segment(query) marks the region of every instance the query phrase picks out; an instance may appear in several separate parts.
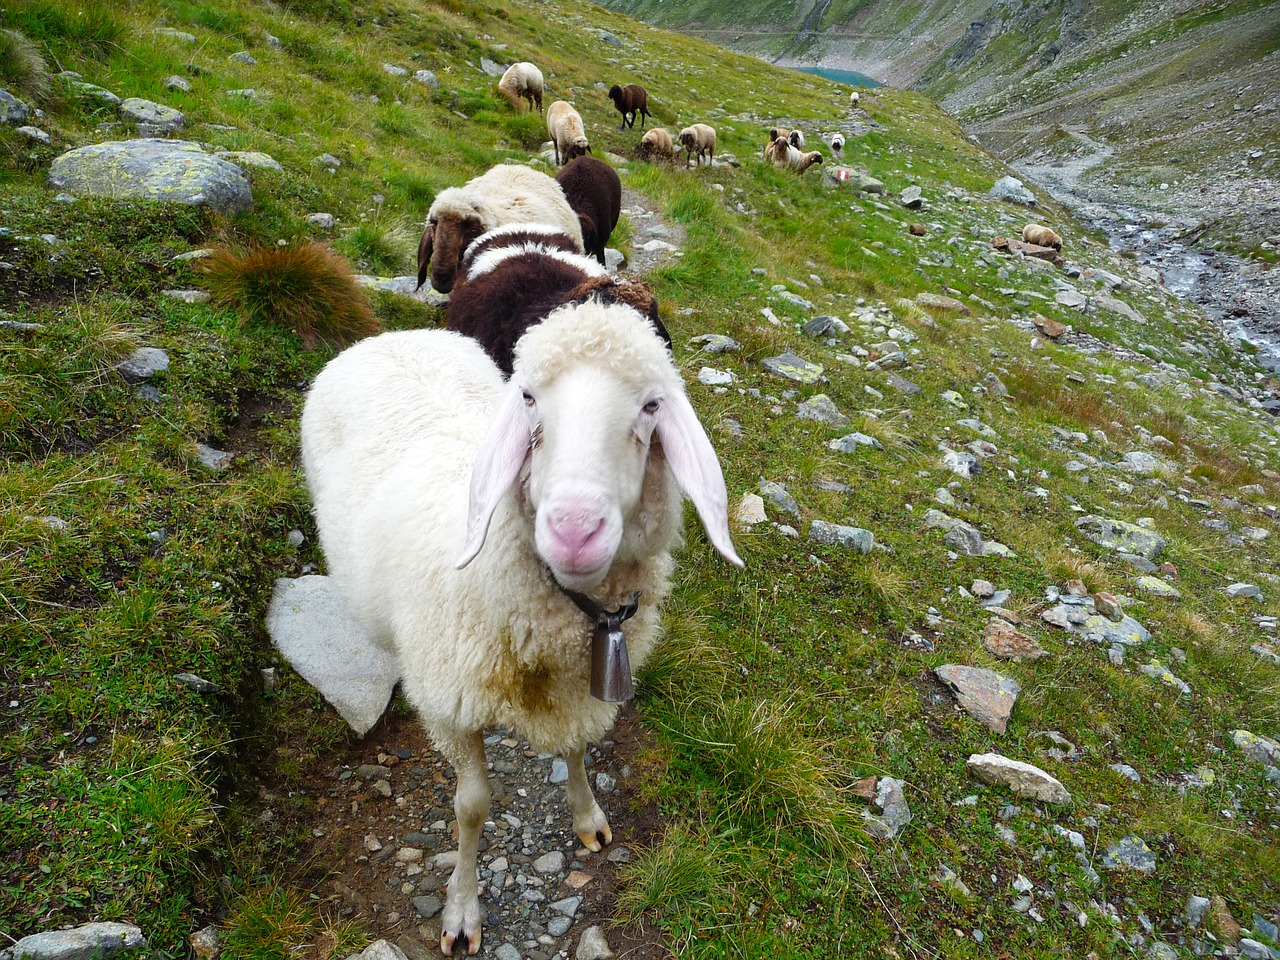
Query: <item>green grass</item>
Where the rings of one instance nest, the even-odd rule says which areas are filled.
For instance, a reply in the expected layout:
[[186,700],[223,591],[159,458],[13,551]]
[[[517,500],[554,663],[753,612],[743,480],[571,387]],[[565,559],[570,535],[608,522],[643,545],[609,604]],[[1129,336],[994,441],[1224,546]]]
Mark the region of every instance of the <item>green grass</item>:
[[[0,672],[9,709],[0,730],[0,918],[11,937],[96,917],[138,922],[159,956],[186,956],[189,933],[217,921],[227,956],[349,956],[367,931],[317,906],[325,864],[310,862],[308,774],[350,733],[299,679],[266,692],[258,671],[274,657],[262,623],[273,581],[321,560],[297,463],[297,418],[306,385],[342,342],[369,331],[439,325],[440,309],[348,285],[349,266],[387,275],[410,271],[418,228],[434,195],[503,160],[530,160],[546,135],[537,115],[514,115],[473,64],[501,43],[538,63],[584,116],[596,155],[630,156],[637,141],[594,82],[613,82],[617,52],[583,24],[622,36],[670,127],[706,120],[742,165],[694,169],[626,163],[623,180],[687,233],[682,252],[650,275],[694,403],[720,455],[733,504],[765,478],[788,483],[802,514],[735,534],[747,569],[727,570],[691,518],[661,647],[641,676],[639,708],[646,733],[633,786],[667,822],[659,842],[632,850],[617,915],[655,931],[678,954],[703,957],[984,956],[1128,955],[1093,902],[1114,904],[1121,936],[1142,933],[1138,913],[1172,937],[1187,894],[1224,895],[1242,921],[1276,902],[1275,791],[1230,743],[1237,726],[1273,737],[1280,670],[1248,651],[1262,636],[1251,615],[1280,613],[1267,572],[1280,557],[1280,536],[1232,547],[1192,500],[1210,501],[1233,528],[1272,525],[1263,509],[1280,495],[1275,426],[1202,387],[1209,376],[1242,388],[1254,383],[1253,358],[1230,352],[1203,318],[1153,287],[1048,199],[1039,213],[1063,234],[1074,259],[1133,278],[1122,298],[1146,317],[1070,312],[1053,302],[1055,273],[989,252],[990,237],[1018,227],[984,192],[1005,170],[923,96],[884,88],[867,100],[878,127],[846,148],[852,161],[886,183],[886,196],[851,194],[759,163],[765,130],[783,117],[816,138],[846,116],[842,90],[569,0],[533,8],[411,3],[137,3],[126,12],[46,0],[3,11],[59,67],[117,91],[179,104],[211,147],[269,152],[286,172],[253,171],[254,210],[235,216],[101,198],[50,204],[44,169],[58,150],[21,148],[0,130],[0,181],[5,187],[0,315],[41,329],[0,329]],[[1117,670],[1100,650],[1037,621],[1045,587],[1072,579],[1113,591],[1155,636]],[[1080,511],[1155,521],[1184,599],[1143,599],[1129,567],[1077,533]],[[930,669],[949,662],[990,667],[1017,679],[1024,690],[1003,738],[959,712]],[[959,591],[980,577],[1001,586],[1052,657],[1034,664],[998,664],[980,643],[987,616]],[[965,757],[992,749],[1045,766],[1076,798],[1062,810],[1018,801],[969,778]],[[868,838],[853,783],[870,775],[902,778],[915,819],[892,846]],[[921,526],[938,488],[950,484],[958,505],[944,509],[1012,547],[1019,559],[948,557],[941,532]],[[1040,312],[1177,369],[1054,345],[1033,350],[1021,322]],[[796,404],[821,391],[885,449],[838,455],[826,443],[845,432],[795,418]],[[44,123],[62,145],[94,141],[107,113],[80,97],[51,98]],[[963,417],[978,417],[999,434],[978,478],[962,482],[938,466],[939,446],[975,440]],[[1161,850],[1152,878],[1111,874],[1098,864],[1107,844],[1136,831]],[[860,353],[892,337],[903,343],[920,396],[898,395]],[[814,518],[869,528],[884,549],[863,557],[804,540]],[[1152,481],[1098,467],[1078,474],[1065,465],[1083,454],[1110,462],[1135,447],[1162,455],[1170,466]],[[149,394],[122,380],[114,365],[139,345],[165,348],[172,363]],[[803,388],[766,374],[760,362],[787,349],[823,364],[829,382]],[[179,254],[198,247],[257,252],[254,272],[226,253],[227,286]],[[288,826],[263,828],[258,784],[270,781],[294,790]],[[1011,911],[1010,885],[1020,872],[1036,883],[1043,924]],[[812,313],[839,315],[852,329],[831,346],[798,331]],[[1194,687],[1182,698],[1133,669],[1157,657]],[[1053,825],[1083,832],[1102,881],[1093,885]],[[974,312],[962,318],[913,305],[918,291],[957,294]],[[742,352],[708,357],[686,345],[708,331],[734,336]],[[436,71],[439,91],[382,73],[382,62]],[[234,453],[229,470],[210,474],[193,456],[198,442]],[[696,381],[701,365],[733,370],[738,386],[721,394]],[[1081,749],[1078,761],[1051,759],[1042,731],[1055,729]],[[1220,588],[1238,579],[1261,583],[1266,602],[1232,601]],[[195,286],[221,293],[213,304],[180,304],[161,291]],[[313,211],[336,215],[333,255],[304,218]],[[931,202],[926,214],[901,209],[893,196],[914,181]],[[947,892],[932,878],[942,862],[959,872],[972,897]],[[1215,783],[1179,794],[1175,777],[1208,765]],[[197,64],[191,94],[170,94],[161,78]],[[613,241],[627,252],[643,239],[638,219],[624,218]],[[1010,388],[1004,401],[973,389],[992,372]],[[195,673],[222,691],[200,695],[173,678]],[[153,34],[160,25],[197,33],[193,47]],[[814,302],[813,312],[783,303],[777,283]],[[249,85],[265,93],[251,104],[224,94]],[[1141,785],[1115,775],[1117,761],[1140,768]],[[267,284],[263,270],[283,257],[287,276]],[[225,59],[244,48],[260,59],[255,69]],[[344,161],[332,174],[314,158],[327,151]],[[963,413],[939,399],[951,389],[969,405]],[[627,837],[627,811],[613,811],[615,835]],[[934,653],[910,646],[910,633],[934,640]]]

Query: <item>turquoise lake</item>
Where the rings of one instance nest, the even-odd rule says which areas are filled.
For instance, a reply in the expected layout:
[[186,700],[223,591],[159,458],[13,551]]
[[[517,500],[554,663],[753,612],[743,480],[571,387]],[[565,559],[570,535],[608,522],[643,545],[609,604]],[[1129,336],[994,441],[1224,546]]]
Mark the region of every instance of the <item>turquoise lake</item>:
[[875,87],[883,86],[880,82],[866,75],[853,71],[844,70],[821,67],[792,67],[797,71],[819,76],[837,82],[852,86]]

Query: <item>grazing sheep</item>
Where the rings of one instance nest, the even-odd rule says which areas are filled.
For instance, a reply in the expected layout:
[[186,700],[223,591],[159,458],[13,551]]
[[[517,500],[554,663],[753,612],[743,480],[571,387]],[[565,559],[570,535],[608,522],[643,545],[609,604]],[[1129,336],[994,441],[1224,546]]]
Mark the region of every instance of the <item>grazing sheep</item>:
[[716,131],[708,125],[700,123],[696,123],[681,130],[678,138],[682,148],[686,151],[686,166],[688,161],[696,156],[699,166],[705,153],[709,164],[715,152],[716,140]]
[[517,62],[508,67],[499,82],[498,88],[511,102],[518,112],[524,109],[523,101],[527,101],[529,109],[537,108],[538,112],[542,113],[542,100],[544,89],[544,81],[542,73],[534,64],[527,62]]
[[[672,356],[644,318],[629,306],[588,301],[559,309],[520,339],[510,383],[476,342],[452,331],[423,330],[387,333],[358,343],[330,362],[314,381],[301,420],[302,455],[320,537],[331,574],[353,614],[377,641],[398,653],[403,688],[436,746],[455,768],[458,857],[448,885],[439,944],[444,954],[479,952],[483,917],[478,895],[477,849],[490,806],[484,728],[514,728],[540,750],[561,752],[569,766],[566,791],[574,832],[590,851],[612,842],[612,828],[588,785],[583,762],[586,743],[607,733],[619,706],[590,695],[591,655],[596,625],[638,598],[638,608],[625,630],[631,666],[642,665],[654,647],[682,528],[681,490],[693,501],[712,543],[731,563],[740,564],[729,535],[725,484],[716,455],[687,397]],[[580,592],[592,615],[585,615],[566,589]]]
[[842,156],[845,143],[845,138],[842,133],[836,132],[831,139],[830,145],[833,153],[838,157]]
[[655,158],[662,160],[673,160],[676,153],[676,148],[669,132],[662,128],[657,128],[644,134],[638,149],[639,157],[644,160],[649,160]]
[[573,251],[570,238],[546,225],[501,227],[484,235],[467,250],[462,279],[447,308],[446,327],[478,340],[505,375],[512,374],[515,345],[525,331],[559,307],[594,296],[606,303],[625,302],[645,315],[668,347],[671,339],[659,317],[656,298],[644,282],[612,278],[596,261]]
[[1022,238],[1024,242],[1060,251],[1062,250],[1063,241],[1060,235],[1047,226],[1030,223],[1024,226],[1022,233]]
[[582,251],[581,230],[577,215],[564,197],[563,190],[551,177],[525,166],[510,164],[497,166],[461,186],[440,191],[431,206],[418,251],[418,287],[426,281],[429,263],[432,287],[443,294],[451,291],[464,253],[470,243],[488,230],[508,223],[546,223],[554,225],[571,236]]
[[586,253],[595,257],[601,265],[606,264],[605,247],[620,217],[622,188],[620,178],[610,165],[592,157],[580,157],[571,161],[556,174],[555,179],[561,186],[567,201],[578,216],[583,238],[583,248]]
[[[609,91],[609,96],[617,109],[622,115],[622,125],[620,129],[625,129],[629,126],[633,127],[637,112],[640,116],[643,130],[648,116],[647,101],[647,94],[643,86],[631,84],[624,87],[614,84]],[[628,114],[631,115],[628,123]]]
[[556,164],[558,165],[591,152],[581,115],[566,101],[560,100],[554,102],[547,108],[546,115],[548,130],[554,144]]
[[789,167],[798,174],[802,174],[813,165],[820,165],[824,162],[821,153],[817,150],[806,152],[798,150],[793,147],[787,154],[786,161]]

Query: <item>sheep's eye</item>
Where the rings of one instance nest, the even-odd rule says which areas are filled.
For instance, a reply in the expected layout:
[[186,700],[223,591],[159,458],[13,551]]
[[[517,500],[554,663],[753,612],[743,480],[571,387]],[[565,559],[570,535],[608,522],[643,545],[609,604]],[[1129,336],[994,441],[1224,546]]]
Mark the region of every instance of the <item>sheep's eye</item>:
[[535,400],[532,394],[527,389],[522,392],[523,399],[526,405],[530,407],[534,406]]
[[644,405],[643,409],[646,414],[652,415],[656,415],[660,406],[660,401],[656,400],[651,400]]

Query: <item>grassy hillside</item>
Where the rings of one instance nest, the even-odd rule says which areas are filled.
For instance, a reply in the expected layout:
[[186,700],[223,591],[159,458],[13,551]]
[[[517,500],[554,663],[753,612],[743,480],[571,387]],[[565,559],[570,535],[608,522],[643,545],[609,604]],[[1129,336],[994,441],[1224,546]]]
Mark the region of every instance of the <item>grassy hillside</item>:
[[[0,125],[0,679],[0,932],[11,937],[100,918],[138,923],[160,957],[188,956],[187,936],[214,923],[229,957],[347,956],[387,921],[334,895],[323,837],[346,802],[331,771],[355,740],[334,711],[275,655],[262,623],[274,580],[323,565],[297,464],[297,415],[309,380],[340,347],[322,342],[308,349],[277,311],[245,312],[245,300],[186,304],[163,291],[209,286],[198,262],[175,257],[210,246],[288,251],[320,240],[368,274],[409,273],[419,227],[435,193],[504,160],[541,163],[542,120],[513,113],[478,62],[532,59],[584,116],[594,149],[684,237],[681,253],[650,274],[694,403],[720,454],[734,504],[766,480],[787,485],[798,512],[767,502],[768,521],[736,535],[746,570],[727,569],[691,521],[662,653],[642,677],[629,799],[610,801],[614,835],[633,848],[611,915],[655,957],[1141,956],[1156,940],[1189,957],[1193,940],[1233,939],[1227,911],[1263,940],[1280,898],[1280,787],[1232,739],[1238,729],[1277,739],[1280,432],[1258,405],[1280,387],[1193,311],[1041,197],[1076,272],[993,252],[991,238],[1018,234],[1027,212],[986,196],[1005,169],[922,94],[877,89],[855,124],[844,89],[572,0],[532,3],[139,0],[127,6],[34,0],[0,6],[0,25],[26,35],[52,70],[183,110],[185,137],[218,148],[268,152],[283,169],[252,168],[254,208],[238,215],[100,197],[61,202],[45,182],[50,162],[68,147],[135,135],[114,110],[55,77],[39,98],[48,146]],[[710,122],[739,164],[690,169],[629,161],[641,132],[620,132],[608,85],[644,82],[658,123]],[[885,182],[883,197],[781,172],[758,162],[765,131],[780,122],[818,134],[844,128],[849,162]],[[1038,616],[1071,580],[1113,595],[1153,636],[1121,656]],[[1164,536],[1170,598],[1142,592],[1134,566],[1083,536],[1075,521],[1089,514],[1142,523]],[[993,668],[1022,686],[1005,734],[967,715],[932,670],[947,663]],[[968,774],[966,758],[991,750],[1044,767],[1072,792],[1066,806],[1021,800]],[[971,594],[977,579],[1012,592],[1003,605],[1050,654],[1037,662],[998,661],[982,644],[990,615]],[[901,779],[913,817],[892,842],[867,835],[867,777]],[[970,524],[1017,556],[963,556],[925,519],[930,508]],[[371,303],[384,330],[439,325],[441,309],[382,292]],[[172,363],[146,390],[125,382],[115,365],[139,346],[163,347]],[[870,529],[880,547],[865,556],[808,539],[815,519]],[[801,385],[770,374],[762,362],[788,350],[824,367],[824,381]],[[1153,874],[1106,866],[1108,849],[1136,835],[1156,854]],[[824,393],[851,423],[832,427],[797,414]],[[1192,931],[1183,910],[1190,895],[1223,898],[1212,919]],[[410,957],[434,950],[429,933],[406,923],[397,934]],[[711,332],[736,338],[740,353],[707,355],[692,339]],[[965,480],[942,463],[947,450],[972,453],[982,470]],[[837,316],[851,329],[813,338],[801,326],[817,315]],[[1059,343],[1035,331],[1037,314],[1077,328]],[[828,445],[854,429],[878,442],[843,454]],[[234,454],[227,470],[205,468],[197,444]],[[735,375],[728,389],[698,382],[704,365]],[[907,211],[895,197],[917,184],[928,207]],[[1156,455],[1135,473],[1116,467],[1129,452]],[[1260,586],[1260,600],[1227,593],[1236,582]],[[947,295],[964,308],[917,302],[917,294]],[[628,831],[656,816],[651,845]],[[331,234],[306,219],[315,212],[337,217]],[[485,954],[496,957],[503,931],[487,929]]]

